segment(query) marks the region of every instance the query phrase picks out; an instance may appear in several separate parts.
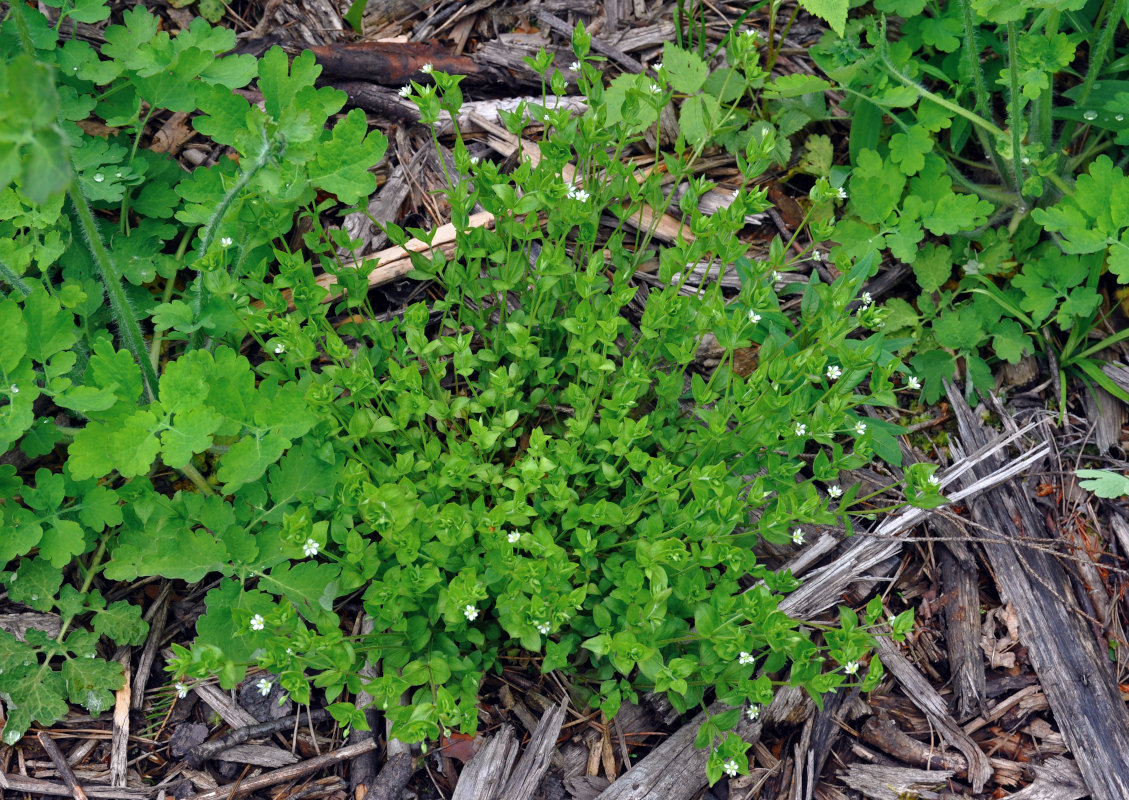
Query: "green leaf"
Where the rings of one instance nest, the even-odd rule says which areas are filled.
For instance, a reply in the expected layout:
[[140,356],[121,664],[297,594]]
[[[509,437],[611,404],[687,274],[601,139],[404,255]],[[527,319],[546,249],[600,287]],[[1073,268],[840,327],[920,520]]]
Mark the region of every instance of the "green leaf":
[[208,408],[199,407],[175,415],[171,427],[162,433],[160,438],[162,459],[165,464],[176,469],[182,469],[195,454],[203,452],[212,445],[212,436],[225,420],[221,415]]
[[7,580],[9,599],[15,602],[25,604],[38,611],[50,611],[62,583],[62,572],[43,558],[25,559],[21,560],[20,565],[13,576]]
[[61,569],[69,564],[75,556],[82,554],[86,549],[84,536],[82,528],[78,523],[65,519],[57,520],[46,531],[39,545],[39,555],[57,569]]
[[110,638],[116,645],[140,645],[145,641],[149,628],[148,623],[141,618],[141,608],[122,599],[112,603],[104,609],[96,613],[93,618],[93,629],[98,634]]
[[76,434],[69,448],[68,470],[74,479],[100,478],[116,470],[124,477],[129,478],[147,473],[155,460],[160,446],[156,436],[157,420],[153,413],[147,410],[139,410],[119,422],[109,424],[91,423]]
[[387,147],[387,140],[381,132],[375,130],[369,131],[365,113],[359,109],[353,109],[333,129],[331,137],[318,147],[317,155],[309,167],[309,175],[312,182],[326,191],[336,194],[339,200],[350,205],[371,194],[376,185],[375,178],[368,170],[379,163]]
[[26,298],[23,311],[23,316],[27,331],[27,351],[38,363],[45,363],[49,357],[72,346],[76,338],[73,314],[62,309],[58,301],[41,289],[36,289]]
[[793,73],[777,77],[772,83],[764,87],[763,96],[772,99],[798,97],[808,94],[827,91],[832,88],[831,84],[818,76],[801,73]]
[[129,581],[143,575],[160,575],[167,578],[184,580],[190,583],[198,581],[210,572],[226,572],[228,568],[227,551],[211,532],[164,528],[156,531],[132,529],[119,532],[116,546],[104,571],[108,579]]
[[34,721],[45,727],[49,727],[66,716],[69,710],[66,700],[66,685],[61,675],[52,669],[38,670],[34,680],[23,680],[12,686],[7,680],[0,683],[0,690],[6,694],[8,699],[8,718],[3,733],[3,741],[10,746],[16,744]]
[[1100,498],[1113,499],[1129,496],[1129,477],[1105,470],[1081,469],[1074,472],[1078,477],[1086,479],[1079,482],[1081,487],[1090,491]]
[[890,140],[890,156],[892,161],[898,165],[904,174],[911,176],[920,171],[925,165],[925,155],[932,151],[934,143],[931,134],[920,126],[911,126],[908,131],[895,133]]
[[256,480],[261,477],[268,467],[275,462],[290,445],[290,440],[278,434],[270,433],[265,435],[258,434],[246,436],[236,443],[221,457],[219,469],[216,474],[217,478],[225,484],[224,491],[229,494],[245,484]]
[[821,18],[827,22],[835,33],[841,36],[844,34],[848,8],[849,4],[848,0],[801,0],[800,4],[808,13]]
[[951,249],[944,245],[935,245],[931,243],[921,248],[916,258],[912,264],[914,274],[919,286],[923,292],[934,292],[940,289],[951,276],[953,265]]
[[339,593],[337,580],[340,570],[336,565],[307,561],[292,564],[286,562],[277,565],[266,575],[261,588],[280,593],[293,603],[303,615],[315,623],[327,619],[327,615],[331,615],[334,601]]
[[65,661],[60,671],[61,676],[65,683],[70,702],[84,706],[95,717],[114,706],[114,692],[122,688],[125,680],[121,663],[107,661],[100,658],[70,658]]
[[664,72],[672,88],[676,91],[688,94],[693,94],[701,89],[709,74],[708,66],[697,54],[681,48],[671,42],[666,42],[663,47],[662,62]]

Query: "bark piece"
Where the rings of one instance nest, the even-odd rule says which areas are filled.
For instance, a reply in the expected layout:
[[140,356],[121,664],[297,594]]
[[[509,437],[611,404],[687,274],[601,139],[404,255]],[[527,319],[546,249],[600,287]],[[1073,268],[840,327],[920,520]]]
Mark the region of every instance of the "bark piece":
[[883,713],[869,718],[864,724],[861,730],[862,739],[896,759],[903,762],[932,770],[952,770],[958,775],[967,772],[968,760],[958,753],[940,751],[924,742],[914,739],[899,729],[890,717]]
[[249,744],[240,744],[227,748],[216,756],[219,760],[234,763],[240,763],[269,768],[276,768],[296,763],[299,761],[298,757],[289,751],[273,746]]
[[[1129,753],[1129,717],[1103,648],[1075,609],[1071,583],[1061,564],[1052,555],[1040,549],[1020,547],[1025,536],[1045,537],[1046,526],[1026,493],[1001,486],[969,504],[974,520],[1004,538],[984,544],[1002,599],[1014,606],[1019,616],[1021,638],[1053,712],[1094,800],[1123,800],[1129,796],[1129,760],[1109,755]],[[991,438],[965,401],[962,394],[950,385],[948,394],[965,446],[980,447]],[[983,475],[1001,462],[996,454],[972,471]],[[1011,422],[1003,408],[997,412]]]
[[60,776],[69,790],[74,800],[87,800],[87,794],[79,783],[64,755],[46,731],[40,731],[37,736],[41,745],[51,760]]
[[957,718],[963,721],[983,712],[986,701],[986,682],[983,658],[980,648],[981,626],[976,560],[967,544],[952,539],[960,538],[962,531],[954,521],[937,514],[928,522],[928,527],[939,536],[947,540],[940,553],[944,602],[945,635],[954,694],[954,705]]

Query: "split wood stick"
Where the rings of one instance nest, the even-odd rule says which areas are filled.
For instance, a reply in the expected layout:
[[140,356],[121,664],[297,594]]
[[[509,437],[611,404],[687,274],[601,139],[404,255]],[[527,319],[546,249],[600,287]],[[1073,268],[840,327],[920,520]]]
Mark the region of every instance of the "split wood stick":
[[314,757],[293,765],[284,767],[207,792],[190,796],[187,800],[228,800],[305,776],[354,758],[379,747],[375,740],[370,739],[346,746],[321,756]]
[[42,731],[37,734],[37,738],[54,765],[59,775],[66,785],[74,800],[88,800],[88,796],[81,785],[79,784],[75,775],[64,755],[46,731]]

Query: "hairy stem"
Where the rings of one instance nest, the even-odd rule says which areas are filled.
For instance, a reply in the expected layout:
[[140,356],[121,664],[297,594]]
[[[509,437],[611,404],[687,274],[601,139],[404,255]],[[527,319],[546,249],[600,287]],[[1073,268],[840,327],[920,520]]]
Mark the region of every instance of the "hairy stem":
[[121,275],[113,261],[102,240],[89,204],[74,181],[73,181],[68,193],[75,210],[83,235],[98,270],[110,304],[111,311],[119,330],[119,334],[140,368],[148,399],[151,403],[158,398],[158,379],[147,352],[140,326],[123,288]]

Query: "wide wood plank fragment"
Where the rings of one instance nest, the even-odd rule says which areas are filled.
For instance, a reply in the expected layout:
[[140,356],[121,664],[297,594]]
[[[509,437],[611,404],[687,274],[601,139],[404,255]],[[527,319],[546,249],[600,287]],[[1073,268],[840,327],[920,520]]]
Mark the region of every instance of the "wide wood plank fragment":
[[[1061,563],[1045,550],[1021,546],[1024,536],[1047,537],[1047,526],[1024,491],[1004,485],[968,503],[975,521],[1001,537],[983,543],[1004,603],[1011,603],[1018,613],[1021,638],[1053,712],[1094,800],[1126,800],[1129,792],[1129,712],[1121,698],[1105,652],[1078,612],[1071,583]],[[948,393],[965,447],[976,448],[986,444],[995,434],[985,429],[958,391],[950,385]],[[997,453],[973,468],[974,475],[985,475],[1004,461]]]

